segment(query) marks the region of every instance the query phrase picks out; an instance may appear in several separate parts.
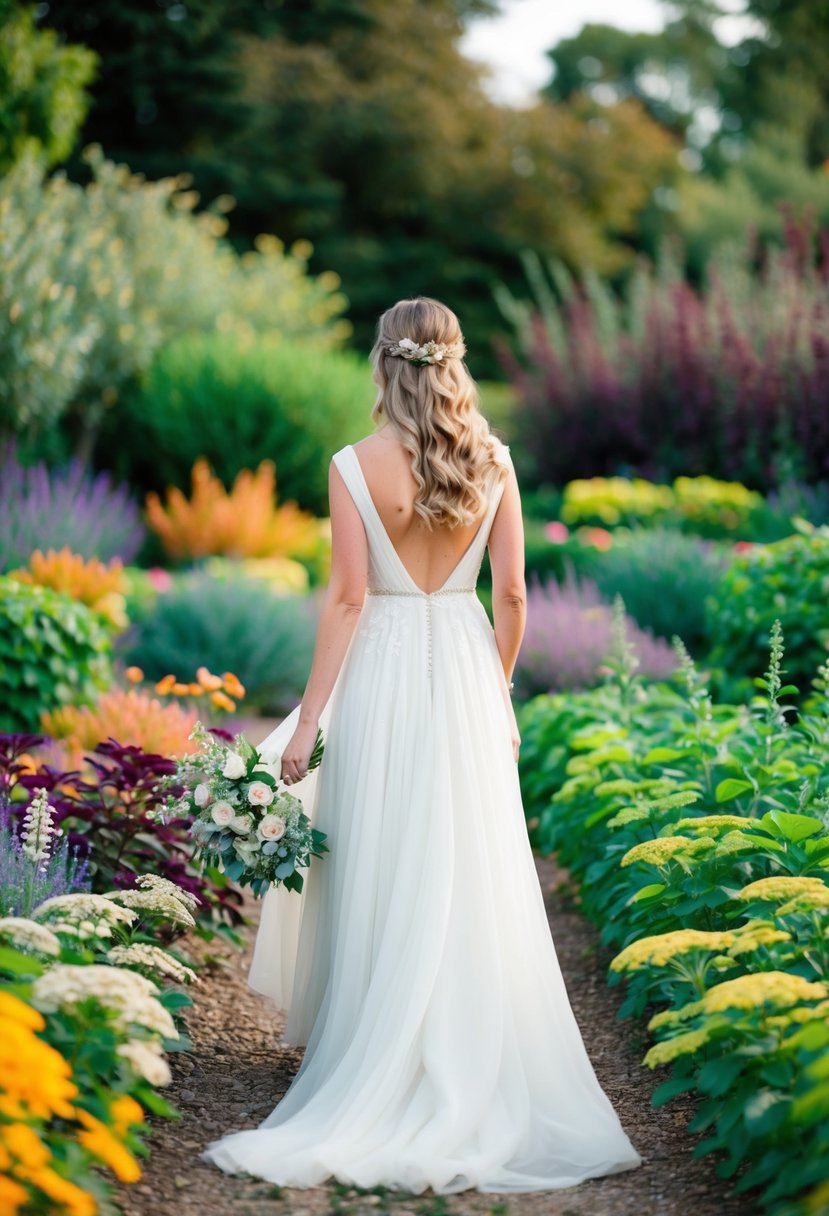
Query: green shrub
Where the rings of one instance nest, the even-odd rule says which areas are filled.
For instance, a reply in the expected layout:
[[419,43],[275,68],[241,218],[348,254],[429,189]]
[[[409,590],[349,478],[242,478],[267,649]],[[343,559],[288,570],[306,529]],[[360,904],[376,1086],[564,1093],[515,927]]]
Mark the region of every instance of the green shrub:
[[614,532],[614,544],[594,562],[592,577],[607,600],[621,594],[628,612],[640,626],[664,638],[679,635],[693,653],[699,652],[707,640],[706,603],[709,596],[716,595],[727,563],[723,552],[711,544],[666,528]]
[[226,486],[243,468],[256,468],[263,458],[275,460],[279,501],[293,500],[318,514],[327,514],[328,459],[335,450],[362,437],[371,430],[370,412],[374,396],[367,362],[351,354],[318,351],[301,345],[260,340],[242,344],[232,337],[183,337],[160,352],[139,388],[130,394],[107,436],[107,464],[141,489],[162,491],[167,485],[189,486],[191,467],[198,456],[205,456]]
[[234,333],[246,338],[260,331],[289,340],[305,338],[325,348],[340,343],[350,328],[339,318],[346,302],[338,289],[339,279],[330,272],[314,278],[307,274],[307,254],[300,245],[287,253],[275,237],[260,237],[256,251],[239,256],[223,238],[227,223],[218,206],[194,215],[198,196],[173,178],[151,183],[104,159],[98,148],[88,154],[94,179],[86,189],[58,175],[47,179],[41,166],[24,161],[0,182],[0,248],[4,272],[0,287],[0,433],[47,435],[64,414],[72,432],[90,440],[105,413],[116,411],[123,388],[150,363],[157,349],[181,333]]
[[710,661],[723,672],[727,688],[735,673],[756,670],[760,667],[769,631],[775,619],[781,620],[787,642],[787,677],[803,691],[819,664],[826,659],[829,642],[829,527],[804,531],[770,545],[748,548],[735,559],[726,574],[718,591],[709,602],[709,634],[715,642]]
[[307,597],[275,595],[261,579],[238,577],[232,582],[197,572],[177,578],[171,589],[140,605],[134,627],[122,641],[121,652],[125,662],[139,666],[149,680],[157,680],[171,672],[183,681],[194,680],[197,669],[204,664],[213,672],[233,671],[248,691],[244,705],[279,714],[299,699],[310,669],[316,619],[315,602]]
[[829,1185],[829,1130],[826,1123],[825,1063],[829,1037],[825,1016],[829,994],[829,961],[825,944],[829,921],[829,832],[825,819],[829,796],[829,663],[820,670],[809,714],[789,726],[781,681],[783,656],[779,625],[773,627],[770,666],[749,706],[716,704],[685,653],[680,688],[640,681],[620,645],[609,662],[614,674],[602,688],[575,696],[539,697],[522,710],[522,789],[537,843],[556,852],[578,887],[582,909],[601,926],[603,942],[626,947],[612,963],[612,978],[627,977],[628,991],[622,1014],[641,1013],[648,1004],[668,1005],[649,1022],[660,1040],[644,1058],[649,1067],[674,1064],[674,1075],[655,1092],[656,1105],[694,1089],[701,1099],[690,1130],[709,1133],[697,1151],[724,1155],[720,1171],[729,1177],[740,1171],[739,1191],[763,1187],[757,1206],[776,1214],[824,1210],[821,1206],[790,1207],[814,1188]]
[[67,704],[89,703],[110,681],[110,632],[101,618],[80,602],[49,588],[22,583],[8,577],[0,577],[0,730],[9,732],[38,730],[40,712]]

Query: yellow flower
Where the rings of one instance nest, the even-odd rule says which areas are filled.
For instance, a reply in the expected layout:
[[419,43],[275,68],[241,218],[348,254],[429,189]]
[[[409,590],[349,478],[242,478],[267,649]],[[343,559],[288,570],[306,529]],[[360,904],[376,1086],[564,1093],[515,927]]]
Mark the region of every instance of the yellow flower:
[[659,866],[667,863],[675,855],[681,853],[692,855],[705,849],[715,843],[711,837],[703,837],[693,840],[680,836],[668,836],[642,842],[634,846],[625,854],[620,863],[623,867],[638,861]]
[[768,922],[756,921],[735,930],[733,943],[728,949],[728,953],[733,957],[752,951],[761,946],[766,946],[777,942],[791,940],[791,934],[774,926]]
[[201,666],[197,669],[196,678],[202,689],[213,692],[221,689],[223,682],[222,678],[210,672],[206,666]]
[[130,1126],[144,1121],[144,1113],[141,1105],[129,1095],[123,1094],[114,1099],[109,1108],[109,1113],[117,1134],[125,1132]]
[[708,1042],[709,1034],[704,1030],[692,1030],[655,1044],[646,1054],[643,1063],[651,1068],[669,1063],[683,1055],[695,1052]]
[[228,712],[233,712],[236,707],[235,702],[222,691],[211,692],[210,699],[212,704],[217,708],[222,709]]
[[121,1182],[135,1182],[142,1176],[139,1164],[130,1152],[102,1122],[82,1109],[78,1109],[77,1118],[84,1126],[84,1130],[78,1133],[77,1139],[92,1155],[109,1167]]
[[822,879],[810,877],[774,876],[754,881],[741,889],[735,897],[741,900],[761,900],[778,901],[789,900],[808,892],[825,892],[829,889]]
[[781,971],[770,971],[741,976],[724,982],[711,988],[701,999],[699,1004],[705,1012],[713,1013],[734,1009],[752,1010],[759,1006],[770,1004],[782,1006],[795,1005],[803,1001],[823,999],[829,996],[829,986],[821,982],[811,982],[802,977]]
[[6,991],[0,991],[0,1018],[13,1021],[32,1030],[42,1030],[45,1026],[45,1020],[40,1012]]
[[79,1091],[72,1080],[70,1065],[54,1048],[37,1038],[34,1032],[45,1024],[40,1014],[8,993],[0,993],[0,1113],[10,1119],[49,1118],[55,1115],[70,1117],[74,1114],[71,1102]]
[[725,814],[714,814],[695,818],[691,817],[682,819],[674,825],[675,830],[706,831],[714,831],[721,828],[736,829],[747,829],[757,827],[760,823],[756,819],[744,816]]
[[129,683],[139,684],[144,678],[144,672],[140,667],[133,665],[127,667],[124,674]]
[[27,1191],[11,1178],[0,1176],[0,1210],[8,1216],[18,1216],[19,1208],[28,1201],[29,1196]]
[[777,915],[781,916],[799,912],[806,913],[813,911],[829,910],[829,886],[821,890],[817,889],[802,892],[782,905],[777,910]]
[[735,938],[731,932],[724,932],[684,929],[640,939],[629,944],[610,964],[612,970],[617,971],[635,970],[648,966],[661,967],[670,962],[673,957],[697,950],[720,951],[727,948]]

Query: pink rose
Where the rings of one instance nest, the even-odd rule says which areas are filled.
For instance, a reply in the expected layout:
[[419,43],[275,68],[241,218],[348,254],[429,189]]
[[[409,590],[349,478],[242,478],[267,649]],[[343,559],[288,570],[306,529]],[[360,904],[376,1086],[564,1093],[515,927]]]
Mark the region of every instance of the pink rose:
[[211,800],[211,792],[209,786],[204,783],[200,783],[195,787],[194,794],[194,800],[197,806],[202,808],[208,805]]
[[268,806],[273,800],[274,795],[272,789],[265,782],[259,781],[254,781],[249,785],[247,795],[248,801],[251,805],[258,806]]
[[285,833],[286,829],[285,822],[279,816],[273,815],[265,815],[258,826],[257,833],[261,839],[269,841],[279,841]]
[[211,812],[211,817],[216,824],[221,827],[225,827],[229,825],[236,815],[234,809],[227,801],[219,800],[214,805]]

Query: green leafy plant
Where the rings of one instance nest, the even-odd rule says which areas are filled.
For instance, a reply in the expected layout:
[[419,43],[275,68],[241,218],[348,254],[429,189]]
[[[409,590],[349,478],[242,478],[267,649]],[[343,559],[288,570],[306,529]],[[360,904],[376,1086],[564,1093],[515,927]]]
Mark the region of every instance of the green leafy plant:
[[582,907],[602,928],[602,940],[623,949],[612,962],[611,977],[628,981],[622,1014],[641,1013],[649,1004],[665,1005],[649,1022],[659,1040],[645,1056],[649,1067],[673,1065],[674,1073],[655,1093],[656,1104],[693,1089],[701,1097],[692,1129],[709,1133],[697,1151],[718,1153],[725,1177],[740,1171],[739,1190],[761,1187],[760,1204],[781,1215],[808,1210],[828,1186],[825,1066],[829,1004],[829,814],[829,784],[825,763],[829,739],[829,665],[820,668],[807,710],[792,725],[786,700],[798,690],[784,683],[783,630],[774,622],[769,665],[748,705],[718,705],[680,643],[681,677],[674,685],[646,683],[638,677],[625,640],[619,635],[608,664],[612,674],[603,687],[571,699],[541,698],[525,707],[521,718],[524,798],[536,839],[546,849],[554,849],[576,883]]
[[10,577],[0,577],[0,727],[4,731],[37,730],[41,711],[64,705],[90,703],[111,681],[110,657],[111,635],[101,618],[80,602],[46,587],[22,583]]
[[780,619],[785,633],[787,646],[787,672],[792,681],[804,691],[816,669],[826,658],[829,641],[829,527],[811,528],[801,525],[802,530],[788,538],[769,545],[749,548],[735,557],[718,590],[708,602],[710,636],[715,641],[710,662],[722,671],[726,689],[736,672],[756,670],[761,660],[766,640],[775,619]]
[[133,485],[161,492],[168,484],[189,487],[191,466],[201,457],[205,458],[227,487],[241,470],[256,467],[265,457],[275,460],[278,498],[327,515],[327,472],[330,453],[364,435],[370,427],[369,415],[374,394],[368,364],[354,355],[332,351],[313,351],[301,345],[264,339],[242,341],[232,336],[184,337],[160,351],[138,387],[128,395],[111,423],[119,443],[106,445],[117,472]]
[[276,595],[263,580],[241,577],[227,579],[196,572],[178,577],[172,588],[137,608],[135,628],[124,638],[120,653],[126,662],[139,666],[150,680],[158,680],[171,672],[184,673],[195,672],[204,664],[212,671],[233,671],[246,689],[246,704],[265,711],[281,712],[301,694],[310,666],[315,625],[315,601],[309,597]]

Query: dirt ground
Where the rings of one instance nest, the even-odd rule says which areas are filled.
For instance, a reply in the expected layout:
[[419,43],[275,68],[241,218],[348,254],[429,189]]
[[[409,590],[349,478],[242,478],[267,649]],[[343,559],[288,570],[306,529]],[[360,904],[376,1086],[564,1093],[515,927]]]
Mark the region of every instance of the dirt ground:
[[754,1216],[758,1206],[750,1199],[730,1197],[727,1185],[717,1178],[711,1161],[692,1158],[693,1140],[685,1129],[693,1107],[682,1098],[654,1112],[649,1095],[661,1077],[639,1066],[646,1044],[642,1025],[615,1020],[620,994],[605,985],[606,958],[598,953],[594,931],[573,908],[560,873],[550,861],[537,862],[558,953],[572,1003],[598,1077],[644,1161],[641,1169],[587,1182],[568,1190],[513,1196],[484,1195],[472,1191],[448,1197],[379,1192],[363,1194],[336,1185],[310,1190],[281,1190],[257,1179],[229,1176],[199,1160],[198,1153],[211,1140],[228,1131],[257,1126],[286,1090],[302,1056],[299,1050],[277,1047],[280,1026],[267,1002],[246,987],[247,962],[254,929],[246,931],[248,946],[244,951],[226,944],[192,945],[192,952],[204,960],[201,983],[192,991],[196,1001],[187,1019],[195,1050],[172,1056],[174,1079],[165,1096],[182,1112],[181,1120],[154,1120],[150,1156],[141,1182],[118,1192],[125,1216],[363,1216],[453,1216],[463,1212],[479,1216],[692,1216]]

